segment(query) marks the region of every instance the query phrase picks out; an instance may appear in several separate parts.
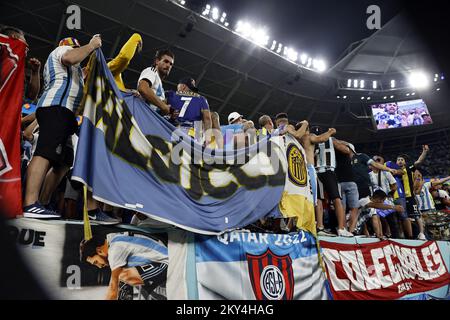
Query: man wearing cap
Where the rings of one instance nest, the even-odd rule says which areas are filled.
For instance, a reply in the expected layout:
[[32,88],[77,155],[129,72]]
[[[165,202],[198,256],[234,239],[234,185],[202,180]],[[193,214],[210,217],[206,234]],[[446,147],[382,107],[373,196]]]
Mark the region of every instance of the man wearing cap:
[[229,148],[233,146],[234,137],[235,135],[243,132],[244,128],[243,123],[244,123],[243,116],[237,112],[233,112],[228,115],[228,124],[229,125],[221,126],[221,132],[222,132],[224,148]]
[[205,142],[207,146],[210,142],[211,130],[211,116],[208,103],[206,99],[198,93],[198,89],[195,84],[195,79],[188,77],[186,77],[181,79],[178,83],[176,92],[170,90],[167,94],[167,102],[178,114],[175,125],[178,125],[182,131],[191,136],[194,137],[197,142],[202,143],[203,141],[203,134],[205,131]]
[[69,169],[73,162],[73,149],[67,148],[67,141],[77,129],[77,124],[74,113],[80,105],[83,95],[83,78],[80,63],[102,44],[100,35],[94,35],[88,44],[81,47],[77,39],[73,38],[65,38],[61,40],[58,47],[51,52],[44,67],[44,91],[37,105],[36,118],[40,128],[40,133],[34,156],[27,169],[27,182],[24,203],[24,216],[35,218],[59,218],[58,214],[46,208],[38,201],[41,189],[46,190],[51,194]]

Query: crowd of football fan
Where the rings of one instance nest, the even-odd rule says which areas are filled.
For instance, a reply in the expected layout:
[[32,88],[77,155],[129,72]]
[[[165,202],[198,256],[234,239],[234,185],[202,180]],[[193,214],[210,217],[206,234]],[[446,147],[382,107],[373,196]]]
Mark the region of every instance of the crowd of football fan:
[[[350,142],[334,138],[336,130],[310,126],[306,120],[291,126],[287,114],[281,112],[275,116],[264,115],[259,118],[258,126],[237,112],[230,113],[226,125],[221,125],[218,112],[210,112],[207,100],[199,94],[194,79],[187,77],[178,82],[177,91],[163,91],[163,80],[169,75],[176,58],[170,50],[161,50],[156,53],[153,65],[142,71],[135,90],[126,88],[122,79],[122,74],[136,53],[142,50],[143,42],[140,34],[133,34],[115,58],[109,60],[108,66],[120,90],[129,91],[140,97],[156,112],[201,143],[211,148],[226,149],[240,148],[256,142],[255,137],[279,134],[290,134],[297,138],[305,150],[308,170],[314,201],[318,234],[324,236],[374,236],[380,238],[401,238],[426,240],[428,236],[423,218],[437,210],[445,211],[450,209],[449,185],[450,178],[424,180],[420,169],[429,151],[428,145],[424,145],[420,156],[415,160],[404,154],[399,154],[394,158],[385,159],[380,155],[370,156],[358,152]],[[77,142],[77,132],[82,118],[74,115],[82,100],[84,80],[88,71],[80,65],[93,51],[102,45],[101,37],[95,34],[87,45],[81,46],[76,38],[64,38],[50,54],[43,70],[44,89],[40,90],[40,61],[33,58],[28,61],[22,120],[23,138],[22,149],[23,153],[24,217],[45,219],[52,218],[81,219],[83,199],[80,185],[70,179]],[[119,222],[145,225],[149,220],[145,215],[114,207],[95,201],[89,193],[86,201],[90,218],[104,223],[115,223]],[[268,218],[256,222],[247,228],[260,232],[295,232],[295,222],[291,219],[273,219]],[[26,42],[24,33],[17,28],[4,26],[0,29],[0,33]]]

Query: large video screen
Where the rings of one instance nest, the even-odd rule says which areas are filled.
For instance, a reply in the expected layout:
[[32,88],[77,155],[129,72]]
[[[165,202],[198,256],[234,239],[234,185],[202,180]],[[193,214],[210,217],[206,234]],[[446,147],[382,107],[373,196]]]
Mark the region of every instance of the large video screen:
[[413,126],[418,126],[432,124],[432,120],[425,102],[421,98],[416,100],[413,100],[372,105],[371,107],[372,111],[373,119],[377,129],[381,130],[382,129],[401,128]]

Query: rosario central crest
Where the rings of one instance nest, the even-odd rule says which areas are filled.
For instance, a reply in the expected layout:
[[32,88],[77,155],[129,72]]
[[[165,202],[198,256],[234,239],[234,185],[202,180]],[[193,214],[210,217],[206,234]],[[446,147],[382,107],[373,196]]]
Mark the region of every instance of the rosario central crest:
[[294,282],[292,264],[292,260],[289,255],[279,256],[275,254],[269,249],[264,253],[260,255],[245,254],[248,262],[249,274],[255,296],[257,300],[293,300]]

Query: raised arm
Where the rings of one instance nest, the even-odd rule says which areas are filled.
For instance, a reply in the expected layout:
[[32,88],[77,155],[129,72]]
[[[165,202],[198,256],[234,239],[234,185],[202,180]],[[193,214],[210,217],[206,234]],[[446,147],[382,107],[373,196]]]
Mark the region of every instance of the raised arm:
[[426,156],[429,151],[429,146],[427,145],[423,145],[423,150],[420,156],[416,162],[414,164],[415,166],[419,165],[425,160]]
[[352,152],[349,148],[347,144],[342,141],[335,139],[333,139],[333,144],[334,148],[340,152],[349,156],[353,153]]
[[112,74],[114,75],[124,72],[127,67],[133,57],[134,57],[136,50],[140,50],[142,47],[142,37],[138,33],[134,33],[130,38],[123,46],[117,56],[107,64]]
[[444,183],[450,180],[450,176],[448,176],[448,177],[436,180],[431,181],[431,185],[433,186],[435,185],[439,185]]
[[392,174],[396,174],[397,172],[397,170],[389,168],[386,166],[378,162],[372,160],[369,164],[373,167],[379,170],[384,171],[390,172]]
[[300,123],[302,124],[299,129],[296,130],[294,126],[290,125],[287,126],[287,132],[293,136],[297,139],[301,139],[304,135],[305,134],[309,124],[307,124],[309,123],[305,120]]
[[327,132],[317,136],[318,135],[311,135],[311,142],[314,144],[325,142],[332,136],[335,134],[336,134],[336,129],[332,128],[330,128]]
[[100,47],[101,47],[102,43],[101,37],[98,35],[94,35],[90,41],[87,45],[69,50],[62,55],[61,61],[64,65],[68,66],[75,65],[83,61],[87,57],[95,50]]
[[26,93],[28,98],[34,101],[37,98],[40,91],[40,72],[41,62],[37,59],[32,57],[29,61],[31,69],[31,73],[28,91]]

